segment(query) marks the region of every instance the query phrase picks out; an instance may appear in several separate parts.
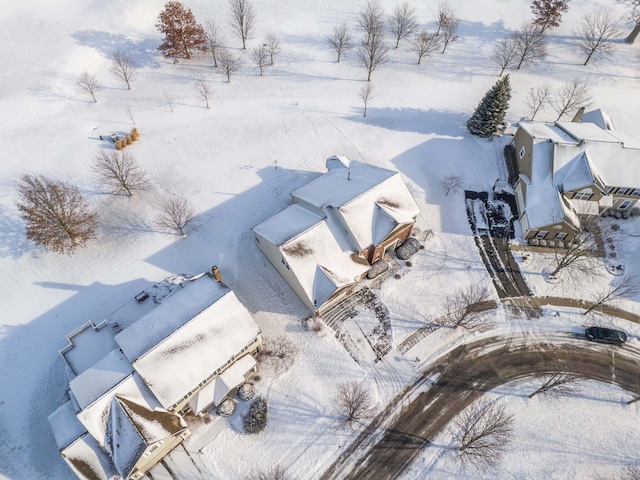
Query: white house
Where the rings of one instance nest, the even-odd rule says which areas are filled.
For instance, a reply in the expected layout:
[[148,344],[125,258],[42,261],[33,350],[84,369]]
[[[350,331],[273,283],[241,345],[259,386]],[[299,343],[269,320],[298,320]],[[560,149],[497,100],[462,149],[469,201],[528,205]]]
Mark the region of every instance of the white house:
[[334,155],[326,161],[328,172],[292,193],[293,204],[253,229],[257,245],[309,309],[316,315],[348,294],[366,274],[372,264],[380,260],[385,252],[392,251],[409,237],[414,226],[419,209],[399,173]]
[[257,363],[254,356],[261,348],[260,330],[233,292],[206,273],[182,283],[169,295],[119,333],[108,320],[96,325],[88,322],[67,336],[68,345],[60,351],[64,359],[69,379],[69,401],[48,417],[61,455],[80,479],[138,479],[191,434],[182,416],[189,411],[199,415],[210,407],[218,405],[248,379],[256,370]]

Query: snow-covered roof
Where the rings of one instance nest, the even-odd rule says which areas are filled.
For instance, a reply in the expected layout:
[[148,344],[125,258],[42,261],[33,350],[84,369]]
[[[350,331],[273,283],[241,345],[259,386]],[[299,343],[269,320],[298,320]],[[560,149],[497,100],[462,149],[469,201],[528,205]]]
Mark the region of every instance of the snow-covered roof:
[[71,393],[75,398],[80,408],[84,408],[103,395],[128,376],[133,372],[133,368],[130,362],[119,348],[115,348],[100,360],[70,381],[69,385]]
[[601,109],[596,109],[584,113],[581,118],[581,122],[592,123],[598,125],[601,129],[610,130],[615,130],[611,119],[609,115]]
[[594,184],[606,193],[606,186],[640,187],[640,142],[624,133],[611,130],[605,130],[596,124],[588,122],[592,115],[582,116],[582,123],[572,122],[556,122],[552,124],[522,123],[521,127],[534,139],[532,157],[532,179],[526,190],[526,209],[530,228],[539,228],[555,223],[564,217],[573,225],[579,225],[574,206],[583,213],[592,212],[593,206],[567,202],[558,197],[557,190],[568,191],[577,190]]
[[[144,318],[143,328],[138,328],[138,321],[115,338],[120,342],[120,336],[125,334],[126,346],[137,357],[132,366],[144,379],[149,388],[164,407],[168,408],[175,403],[254,340],[261,331],[245,307],[241,304],[233,292],[224,287],[224,296],[218,296],[220,286],[208,276],[204,276],[177,292]],[[148,349],[140,354],[132,336],[143,335],[147,329],[153,330],[154,342],[141,342],[147,346],[153,343]],[[190,311],[189,317],[185,322],[183,313],[177,307]],[[156,342],[158,329],[163,332],[162,339]],[[153,322],[148,321],[153,312]]]
[[594,123],[584,122],[575,122],[559,121],[555,123],[577,140],[580,141],[603,142],[614,142],[617,140],[609,134],[608,131],[604,130]]
[[244,383],[246,379],[245,374],[254,368],[257,363],[252,355],[244,355],[216,377],[208,384],[199,391],[194,396],[189,402],[191,409],[197,414],[212,404],[216,406],[220,404],[230,391]]
[[165,411],[149,390],[139,375],[133,373],[78,414],[77,417],[101,448],[108,452],[119,473],[126,477],[131,471],[148,445],[175,434],[187,427],[178,415]]
[[527,132],[532,138],[537,139],[549,140],[554,143],[559,143],[578,144],[578,141],[564,130],[560,128],[555,124],[551,124],[530,122],[520,122],[520,128]]
[[[354,284],[359,277],[370,268],[369,264],[345,245],[341,246],[335,233],[340,231],[330,229],[331,217],[309,229],[280,247],[281,253],[295,275],[304,291],[310,304],[319,307],[338,289]],[[343,244],[347,243],[343,237]]]
[[331,157],[326,161],[330,170],[322,176],[293,192],[292,196],[295,202],[303,202],[325,212],[332,210],[339,212],[342,222],[349,230],[356,243],[355,247],[360,251],[385,239],[390,232],[399,224],[411,223],[419,212],[419,208],[398,172],[339,157]]
[[85,428],[81,423],[76,416],[76,412],[71,401],[68,401],[53,412],[48,418],[49,423],[53,432],[57,447],[61,450],[68,446],[81,436],[87,432]]
[[163,300],[163,302],[116,336],[115,340],[127,357],[133,362],[158,344],[224,295],[230,290],[206,275],[204,275],[193,281],[183,283],[183,288],[175,291]]
[[121,479],[111,460],[103,449],[102,449],[91,435],[85,434],[70,445],[61,452],[63,458],[80,480],[112,480]]
[[323,221],[323,217],[298,204],[293,204],[282,211],[252,229],[253,231],[266,239],[274,245],[279,246],[320,222]]
[[106,321],[102,322],[96,325],[90,320],[66,336],[68,343],[60,352],[67,364],[76,376],[80,374],[117,346],[114,338],[114,334]]
[[560,171],[556,171],[554,177],[554,185],[563,187],[564,191],[570,191],[579,189],[591,185],[595,182],[594,176],[592,172],[592,167],[589,162],[586,152],[582,152],[576,159],[566,165],[564,175],[562,175]]

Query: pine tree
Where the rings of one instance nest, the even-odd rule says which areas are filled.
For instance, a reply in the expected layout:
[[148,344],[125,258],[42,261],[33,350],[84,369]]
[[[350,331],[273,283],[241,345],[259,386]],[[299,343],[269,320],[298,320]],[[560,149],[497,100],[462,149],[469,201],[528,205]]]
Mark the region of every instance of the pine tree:
[[509,75],[507,74],[496,82],[496,83],[485,95],[474,112],[472,116],[467,122],[467,127],[472,134],[480,136],[487,137],[495,133],[504,118],[509,105],[508,103],[511,97],[511,89],[509,79]]
[[178,58],[183,58],[190,59],[192,51],[197,50],[205,50],[207,43],[207,36],[202,26],[196,20],[190,9],[175,1],[170,1],[165,6],[163,11],[159,14],[158,21],[156,28],[165,35],[165,40],[158,48],[162,53],[165,58],[173,58],[177,61]]
[[544,32],[546,28],[553,28],[558,27],[561,23],[562,14],[568,10],[568,4],[569,0],[534,0],[531,9],[535,17],[533,23],[541,27],[541,32]]

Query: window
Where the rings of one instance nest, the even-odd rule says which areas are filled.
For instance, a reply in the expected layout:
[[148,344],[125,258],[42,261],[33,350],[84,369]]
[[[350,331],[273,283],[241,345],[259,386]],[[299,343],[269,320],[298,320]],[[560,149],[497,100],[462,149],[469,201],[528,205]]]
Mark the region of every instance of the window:
[[630,189],[628,188],[618,188],[616,194],[620,195],[624,195],[628,193]]
[[590,189],[586,189],[578,192],[574,194],[573,199],[578,200],[589,200],[592,196],[593,194]]
[[519,156],[521,160],[524,156],[526,152],[526,150],[524,146],[522,146],[519,152]]
[[617,187],[607,187],[607,193],[611,194],[616,188]]
[[560,241],[564,239],[567,235],[567,234],[563,232],[560,232],[556,234],[555,239]]
[[548,232],[546,231],[540,231],[536,234],[535,238],[538,239],[544,239]]
[[632,203],[632,201],[630,200],[625,200],[616,208],[623,209],[627,209]]
[[634,189],[631,193],[632,196],[640,196],[640,189]]

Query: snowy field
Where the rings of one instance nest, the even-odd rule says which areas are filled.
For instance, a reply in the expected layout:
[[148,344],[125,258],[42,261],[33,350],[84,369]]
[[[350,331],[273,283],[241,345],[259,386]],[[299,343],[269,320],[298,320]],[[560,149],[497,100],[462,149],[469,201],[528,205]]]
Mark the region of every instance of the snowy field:
[[[317,479],[359,430],[341,427],[330,403],[336,385],[347,379],[361,379],[371,385],[380,408],[419,375],[419,369],[463,339],[449,332],[436,331],[403,356],[394,349],[379,363],[356,364],[329,332],[304,331],[300,324],[307,310],[254,245],[251,228],[289,205],[289,193],[322,173],[326,157],[338,154],[401,172],[422,211],[416,228],[426,248],[379,290],[391,316],[393,340],[396,345],[438,314],[441,300],[457,285],[479,284],[494,288],[471,238],[462,193],[444,195],[437,184],[444,174],[463,173],[467,189],[483,191],[506,176],[501,152],[510,137],[472,138],[463,126],[485,92],[496,82],[498,69],[489,61],[495,44],[530,18],[529,0],[449,0],[460,21],[460,39],[420,65],[406,43],[389,52],[389,63],[373,72],[374,93],[364,118],[358,93],[367,75],[352,53],[337,65],[325,39],[335,24],[345,22],[355,29],[361,2],[333,0],[256,0],[257,34],[250,47],[272,32],[280,39],[282,52],[261,78],[226,26],[227,45],[247,61],[229,85],[206,54],[174,65],[156,52],[161,38],[154,25],[165,0],[54,0],[5,2],[0,20],[0,111],[0,301],[4,314],[0,322],[0,478],[33,480],[74,478],[57,451],[46,417],[66,400],[65,374],[57,350],[65,345],[65,335],[88,320],[100,321],[144,289],[173,274],[196,274],[218,264],[226,281],[254,317],[266,338],[285,334],[300,350],[293,368],[276,379],[268,365],[260,372],[259,393],[269,393],[270,422],[265,432],[255,436],[242,435],[221,423],[210,432],[197,430],[192,439],[204,478],[240,479],[281,464],[293,478]],[[640,430],[640,404],[625,405],[630,395],[613,387],[589,384],[572,397],[526,399],[527,386],[519,383],[491,392],[516,415],[516,435],[501,466],[489,472],[460,471],[452,454],[428,448],[402,478],[589,478],[596,473],[616,479],[625,465],[636,461]],[[524,98],[531,87],[547,82],[556,86],[577,76],[589,80],[597,107],[609,112],[617,128],[640,139],[639,47],[621,43],[613,58],[583,68],[581,57],[571,47],[572,32],[582,15],[599,5],[623,13],[613,0],[572,1],[561,28],[549,31],[550,52],[544,63],[512,73],[512,98],[507,120],[514,123],[528,116]],[[28,243],[15,203],[17,182],[22,174],[43,174],[78,185],[99,213],[99,239],[70,257],[47,252]],[[106,194],[91,169],[97,149],[112,147],[98,136],[130,131],[134,122],[142,137],[129,150],[153,179],[154,189],[131,200]],[[185,238],[162,235],[153,223],[160,202],[170,194],[186,198],[197,208],[199,229]],[[595,283],[548,285],[541,276],[544,259],[537,255],[522,267],[534,294],[593,298]],[[497,317],[498,329],[577,328],[593,320],[569,313],[533,321]],[[629,273],[640,273],[639,247],[640,219],[626,220],[618,257]],[[139,76],[131,91],[109,74],[110,54],[119,47],[139,64]],[[225,25],[228,9],[224,0],[187,2],[200,22],[212,18]],[[95,74],[103,87],[97,94],[98,104],[76,90],[76,79],[83,70]],[[435,3],[412,1],[423,27],[433,30]],[[214,89],[210,110],[196,92],[196,80],[204,75]],[[637,344],[640,329],[619,322]],[[640,314],[637,299],[621,306]],[[546,111],[538,119],[554,120],[554,112]],[[599,283],[612,281],[604,269]],[[389,13],[396,2],[381,2]],[[444,431],[440,444],[450,441]]]

